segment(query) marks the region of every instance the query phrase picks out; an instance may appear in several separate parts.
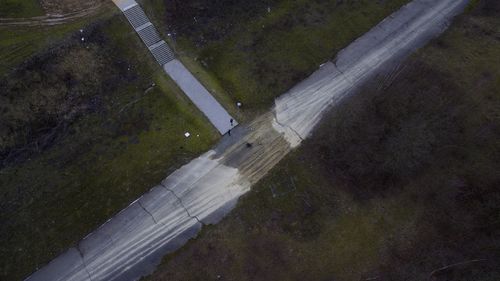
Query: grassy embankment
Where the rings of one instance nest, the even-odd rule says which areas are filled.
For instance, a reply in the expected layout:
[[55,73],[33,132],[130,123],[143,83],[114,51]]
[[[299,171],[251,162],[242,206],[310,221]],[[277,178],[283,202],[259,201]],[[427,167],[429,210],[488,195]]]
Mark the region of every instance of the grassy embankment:
[[[19,67],[30,58],[35,55],[44,53],[50,50],[50,46],[56,43],[59,43],[69,36],[69,34],[73,33],[95,21],[107,18],[119,12],[110,4],[103,6],[96,14],[91,17],[82,18],[78,20],[71,21],[66,24],[51,26],[33,26],[29,27],[23,26],[0,26],[0,54],[0,78]],[[30,13],[20,9],[12,9],[12,12],[17,11],[12,17],[29,17]],[[39,12],[43,15],[43,11]],[[30,1],[24,1],[27,3]]]
[[[219,136],[170,79],[166,77],[123,17],[111,10],[106,15],[89,25],[88,20],[51,28],[35,28],[31,29],[3,28],[0,32],[9,36],[9,40],[1,40],[1,50],[13,50],[14,58],[1,57],[2,67],[15,67],[16,71],[4,72],[0,84],[0,280],[20,280],[62,252],[156,184],[177,167],[210,148]],[[186,139],[183,134],[188,130],[194,137]],[[83,35],[78,31],[83,26]]]
[[4,0],[0,2],[0,18],[9,18],[28,17],[32,17],[44,15],[44,12],[38,0]]
[[149,280],[483,280],[498,280],[500,276],[500,189],[500,79],[500,5],[495,0],[484,0],[470,8],[468,13],[458,18],[449,31],[413,56],[393,73],[379,78],[338,107],[328,116],[312,138],[283,161],[242,200],[231,214],[219,224],[205,229],[201,235],[180,251],[166,258],[163,264]]
[[171,41],[186,64],[230,109],[237,101],[241,101],[245,106],[240,118],[249,120],[259,113],[269,109],[275,97],[281,94],[311,73],[354,39],[367,31],[385,17],[408,1],[404,0],[374,1],[292,1],[286,0],[256,1],[184,1],[141,0],[140,1],[158,26],[162,26],[162,32],[175,34]]

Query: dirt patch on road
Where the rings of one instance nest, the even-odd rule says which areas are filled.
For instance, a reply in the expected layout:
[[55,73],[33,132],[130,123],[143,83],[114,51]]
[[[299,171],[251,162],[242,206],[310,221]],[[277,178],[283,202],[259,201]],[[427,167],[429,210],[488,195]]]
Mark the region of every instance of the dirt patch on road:
[[166,258],[159,270],[146,280],[418,280],[500,280],[499,253],[499,162],[498,82],[487,77],[499,77],[498,44],[493,32],[498,25],[499,16],[485,17],[478,9],[458,19],[451,30],[404,64],[407,68],[395,72],[395,77],[383,75],[339,105],[322,123],[311,138],[279,164],[242,199],[235,210],[218,225],[205,229],[200,236],[178,252]]

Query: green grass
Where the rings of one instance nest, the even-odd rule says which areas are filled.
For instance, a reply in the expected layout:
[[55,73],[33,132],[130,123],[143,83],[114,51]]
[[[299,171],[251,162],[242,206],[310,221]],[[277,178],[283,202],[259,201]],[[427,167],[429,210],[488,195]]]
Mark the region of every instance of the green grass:
[[0,4],[0,18],[18,18],[24,17],[24,18],[44,15],[44,12],[38,0],[3,0]]
[[[182,5],[196,7],[191,10],[187,7],[176,13],[172,7],[166,7],[165,1],[155,0],[144,0],[140,3],[163,35],[176,50],[182,60],[186,65],[227,109],[241,121],[250,120],[271,106],[275,97],[283,93],[318,68],[320,64],[331,59],[334,54],[392,12],[408,1],[404,0],[394,0],[381,2],[367,1],[347,1],[340,3],[312,1],[293,1],[281,0],[272,2],[271,14],[266,12],[268,4],[248,2],[236,3],[219,6],[205,2],[197,3],[190,1]],[[243,111],[237,110],[234,105],[238,102],[242,102],[244,106]],[[166,35],[175,31],[178,33],[175,40]],[[199,23],[193,23],[193,17],[201,18]],[[216,6],[221,9],[214,10]]]
[[[224,280],[327,280],[332,277],[341,280],[358,280],[365,275],[359,269],[368,268],[380,260],[380,249],[389,244],[392,236],[405,234],[412,238],[412,224],[417,208],[404,197],[368,202],[356,202],[349,193],[336,190],[319,171],[321,167],[310,158],[300,151],[288,157],[254,188],[252,192],[243,198],[231,215],[218,225],[206,228],[196,240],[192,241],[181,251],[165,259],[163,264],[157,272],[144,280],[217,280],[219,275]],[[282,191],[281,195],[276,197],[272,196],[271,188]],[[307,165],[303,166],[305,157]],[[292,185],[290,177],[295,181]]]
[[[200,236],[179,251],[167,257],[156,273],[145,280],[372,280],[492,280],[498,280],[500,275],[498,250],[500,193],[498,189],[500,149],[498,141],[500,130],[499,116],[500,100],[500,45],[494,34],[499,25],[499,5],[490,0],[481,2],[475,9],[457,19],[450,30],[407,60],[394,81],[381,85],[386,77],[382,75],[332,112],[312,137],[280,163],[239,202],[237,208],[218,225],[205,228]],[[433,271],[444,266],[484,258],[481,263],[455,267],[431,276]],[[497,5],[496,11],[488,15],[482,7],[487,4]]]
[[[82,91],[88,95],[98,95],[101,102],[99,110],[89,111],[72,121],[51,146],[40,152],[34,152],[26,159],[11,164],[0,170],[0,196],[2,203],[0,241],[0,280],[20,280],[58,255],[158,183],[178,167],[211,147],[219,136],[200,113],[159,67],[122,16],[117,15],[85,28],[89,30],[87,46],[98,49],[91,61],[70,61],[74,56],[67,56],[81,49],[79,38],[67,38],[62,46],[52,46],[40,56],[48,56],[53,72],[46,73],[50,79],[63,84],[63,77],[53,77],[61,66],[58,57],[69,57],[69,76],[78,77],[81,70],[91,63],[104,64],[104,67],[95,67],[97,73],[85,74],[97,77],[96,85],[114,85],[105,92],[96,91],[84,84]],[[43,108],[45,102],[37,100],[37,95],[20,92],[27,101]],[[34,59],[32,65],[28,62],[20,72],[29,71],[36,74],[38,67]],[[44,94],[37,84],[28,79],[23,83],[34,83],[29,86]],[[64,27],[64,32],[71,32],[78,24]],[[183,136],[187,130],[194,136],[187,139]],[[34,131],[39,128],[28,123]],[[25,35],[33,39],[34,33]],[[32,120],[28,116],[20,120]],[[153,82],[157,86],[149,88]],[[82,68],[75,65],[84,64]]]
[[[138,0],[140,1],[136,1],[139,3],[155,26],[159,27],[163,27],[165,23],[166,18],[167,6],[166,2],[162,0]],[[165,30],[160,30],[163,34],[164,35]]]
[[240,122],[251,120],[236,107],[236,101],[234,101],[226,91],[222,84],[202,66],[200,64],[195,54],[191,53],[192,48],[177,48],[177,44],[168,36],[168,32],[165,28],[166,22],[166,17],[167,5],[165,1],[161,0],[147,0],[143,1],[138,1],[150,19],[158,29],[164,40],[166,40],[173,47],[178,57],[183,63],[197,78],[218,101],[218,102],[222,104],[227,111]]
[[[206,73],[204,76],[213,76],[224,88],[224,92],[232,104],[241,101],[245,106],[247,117],[266,110],[271,106],[274,99],[318,68],[320,64],[332,58],[335,53],[368,30],[385,17],[408,1],[402,0],[378,1],[322,1],[273,1],[269,4],[257,2],[240,3],[224,5],[215,11],[211,4],[189,2],[185,5],[194,7],[192,12],[187,8],[176,14],[162,6],[160,1],[145,1],[146,10],[159,11],[152,14],[155,21],[163,26],[163,30],[178,30],[176,46],[184,54],[201,64]],[[199,23],[193,23],[193,16],[200,18]],[[271,12],[267,14],[267,5],[271,6]],[[175,14],[168,17],[168,11]],[[199,6],[206,8],[201,11]]]
[[108,18],[113,14],[117,13],[117,9],[110,6],[104,6],[105,8],[92,18],[83,18],[66,24],[51,26],[36,26],[32,27],[12,26],[6,26],[0,27],[0,53],[0,77],[11,71],[34,55],[45,51],[52,45],[56,43],[60,43],[72,33],[86,26],[93,21],[101,19]]
[[179,54],[179,59],[196,77],[211,93],[225,108],[227,111],[241,123],[246,121],[250,121],[249,116],[244,115],[242,111],[237,108],[236,102],[232,100],[222,85],[222,83],[213,76],[208,73],[198,62],[194,60],[192,56],[188,55],[183,52]]

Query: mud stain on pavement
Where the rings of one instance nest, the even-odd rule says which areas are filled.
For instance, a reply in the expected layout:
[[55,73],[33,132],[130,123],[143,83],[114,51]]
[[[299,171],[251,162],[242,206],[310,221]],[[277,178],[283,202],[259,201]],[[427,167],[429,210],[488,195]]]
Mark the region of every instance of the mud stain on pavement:
[[387,65],[400,60],[446,29],[452,17],[462,11],[468,0],[415,0],[374,28],[339,54],[335,63],[327,62],[318,71],[277,100],[275,107],[271,112],[262,115],[246,126],[236,130],[234,136],[226,136],[218,147],[206,153],[173,173],[160,184],[83,240],[78,247],[80,255],[75,255],[71,249],[31,276],[27,280],[136,280],[152,271],[164,255],[178,249],[189,239],[196,236],[203,225],[217,223],[233,208],[239,198],[250,190],[251,186],[260,180],[281,160],[304,139],[308,137],[329,108],[335,105]]

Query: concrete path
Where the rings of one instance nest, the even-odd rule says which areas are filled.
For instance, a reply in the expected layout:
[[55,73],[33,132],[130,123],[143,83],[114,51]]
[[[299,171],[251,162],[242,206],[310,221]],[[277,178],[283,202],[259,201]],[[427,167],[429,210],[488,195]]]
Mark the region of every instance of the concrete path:
[[353,87],[360,85],[388,63],[400,61],[414,51],[424,45],[447,28],[452,17],[462,11],[469,1],[465,0],[414,0],[386,19],[338,53],[334,64],[327,64],[310,78],[308,82],[293,89],[287,94],[278,98],[275,103],[276,118],[278,123],[285,125],[284,134],[294,146],[298,139],[306,138],[314,128],[321,118],[324,111],[347,95]]
[[133,0],[112,0],[124,14],[132,26],[158,63],[162,66],[164,70],[178,85],[181,89],[206,117],[222,136],[239,124],[189,71],[179,60],[175,59],[175,54],[164,40],[162,40],[159,33],[139,5]]
[[219,131],[222,135],[227,132],[237,125],[237,123],[227,112],[186,68],[179,60],[176,59],[169,62],[163,66],[165,71],[177,84],[199,109],[203,111],[205,115],[210,121]]
[[238,127],[232,137],[226,136],[217,147],[176,171],[160,184],[73,247],[27,279],[31,281],[66,281],[135,280],[152,271],[164,255],[180,247],[190,238],[195,237],[204,224],[217,222],[230,211],[240,196],[244,194],[285,156],[305,138],[310,134],[328,108],[349,94],[388,64],[399,61],[445,29],[450,19],[465,8],[468,0],[415,0],[387,19],[341,52],[337,57],[336,64],[328,62],[310,77],[277,100],[275,110],[259,117],[246,127]]

